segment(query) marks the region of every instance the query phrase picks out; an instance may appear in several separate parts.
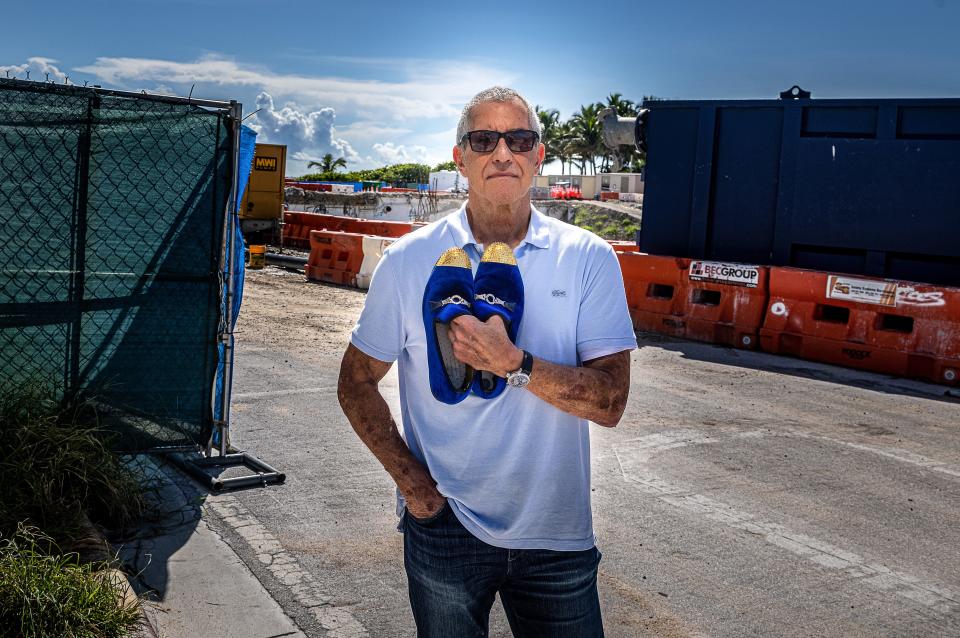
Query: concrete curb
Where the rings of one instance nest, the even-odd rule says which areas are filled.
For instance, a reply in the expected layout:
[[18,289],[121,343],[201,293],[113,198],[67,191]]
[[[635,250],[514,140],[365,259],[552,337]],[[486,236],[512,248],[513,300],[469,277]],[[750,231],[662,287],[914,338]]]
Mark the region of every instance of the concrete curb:
[[202,489],[172,467],[151,457],[141,456],[138,461],[149,476],[153,491],[152,497],[162,509],[162,519],[119,548],[120,557],[136,575],[129,579],[133,590],[141,592],[141,608],[147,621],[142,636],[150,638],[193,638],[197,636],[229,636],[233,638],[259,638],[276,635],[305,638],[303,632],[236,553],[204,519],[201,505],[205,495]]

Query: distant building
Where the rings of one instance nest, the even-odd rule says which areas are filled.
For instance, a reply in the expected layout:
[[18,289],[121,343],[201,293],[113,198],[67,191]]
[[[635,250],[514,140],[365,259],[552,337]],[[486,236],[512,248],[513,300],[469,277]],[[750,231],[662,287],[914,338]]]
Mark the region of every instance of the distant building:
[[593,199],[598,197],[600,192],[617,192],[642,194],[644,190],[644,173],[602,173],[595,175],[581,175],[577,174],[555,175],[537,175],[532,186],[546,189],[558,182],[569,182],[573,186],[579,186],[584,199]]
[[456,192],[464,192],[468,190],[468,179],[457,171],[449,170],[444,170],[440,171],[430,172],[428,185],[430,190]]

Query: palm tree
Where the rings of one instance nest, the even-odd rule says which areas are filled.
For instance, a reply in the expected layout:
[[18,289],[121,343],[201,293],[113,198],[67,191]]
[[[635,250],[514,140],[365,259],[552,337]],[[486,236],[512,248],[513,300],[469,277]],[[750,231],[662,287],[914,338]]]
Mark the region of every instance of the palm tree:
[[560,126],[559,123],[560,114],[558,110],[554,109],[541,109],[538,104],[535,108],[541,127],[541,141],[545,146],[545,155],[544,160],[539,169],[539,174],[542,174],[543,166],[559,158],[559,139],[558,135]]
[[561,175],[567,174],[567,165],[570,164],[570,170],[572,173],[573,161],[575,153],[574,146],[574,137],[572,132],[572,128],[569,122],[557,123],[554,133],[554,138],[553,142],[555,158],[561,162]]
[[347,162],[343,157],[334,159],[332,154],[328,153],[321,158],[321,162],[311,161],[308,163],[307,168],[319,168],[322,173],[330,173],[334,172],[339,168],[346,168]]
[[633,101],[622,98],[622,94],[618,93],[612,93],[607,96],[605,105],[603,106],[614,108],[618,116],[627,117],[636,115],[637,106]]
[[573,139],[572,145],[574,153],[581,161],[581,175],[585,172],[587,164],[591,166],[594,175],[597,171],[596,155],[604,155],[605,151],[602,142],[602,131],[598,115],[599,111],[605,106],[600,103],[595,103],[580,107],[580,111],[572,116],[569,122],[571,126]]

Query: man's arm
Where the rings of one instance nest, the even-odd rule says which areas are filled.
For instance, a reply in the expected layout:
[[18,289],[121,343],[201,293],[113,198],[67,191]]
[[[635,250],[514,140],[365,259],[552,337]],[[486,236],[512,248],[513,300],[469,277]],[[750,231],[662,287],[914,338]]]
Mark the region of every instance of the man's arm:
[[350,343],[342,359],[338,385],[338,400],[350,423],[364,444],[370,449],[394,480],[407,503],[407,508],[414,517],[426,518],[440,510],[445,498],[437,491],[436,484],[426,468],[414,457],[400,435],[386,402],[378,389],[378,383],[386,375],[392,364],[370,357]]
[[[526,389],[550,404],[570,414],[590,420],[602,426],[613,427],[618,423],[625,408],[630,384],[630,355],[628,350],[588,361],[579,366],[566,366],[535,358],[530,382]],[[508,372],[519,369],[523,358],[522,351],[509,340],[502,319],[496,315],[483,323],[468,314],[453,319],[450,336],[456,358],[477,370],[486,370],[504,378]]]

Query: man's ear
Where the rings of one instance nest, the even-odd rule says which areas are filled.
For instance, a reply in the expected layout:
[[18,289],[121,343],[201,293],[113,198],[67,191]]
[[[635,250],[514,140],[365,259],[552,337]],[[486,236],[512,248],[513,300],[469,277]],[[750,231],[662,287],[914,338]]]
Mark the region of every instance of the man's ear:
[[465,172],[465,168],[463,162],[463,155],[461,147],[459,145],[455,145],[452,151],[453,159],[459,170],[463,175]]

